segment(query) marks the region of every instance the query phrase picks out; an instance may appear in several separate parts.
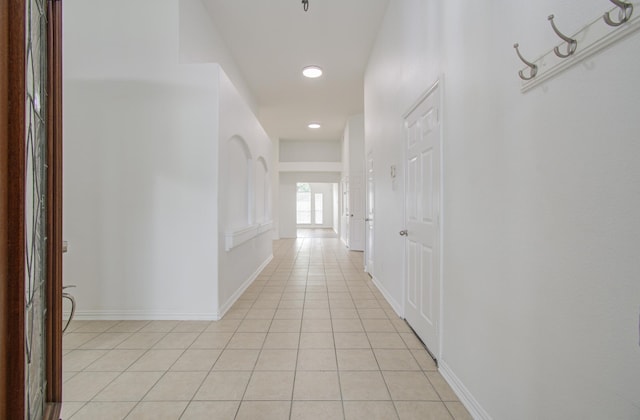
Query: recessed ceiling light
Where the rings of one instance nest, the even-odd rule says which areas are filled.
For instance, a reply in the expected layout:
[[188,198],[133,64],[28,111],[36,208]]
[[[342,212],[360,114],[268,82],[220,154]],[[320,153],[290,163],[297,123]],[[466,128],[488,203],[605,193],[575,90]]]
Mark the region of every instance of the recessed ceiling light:
[[316,66],[308,66],[304,68],[302,72],[305,77],[311,78],[315,78],[320,77],[323,73],[322,69],[320,67]]
[[312,129],[317,129],[321,127],[322,126],[318,123],[310,123],[309,122],[308,127]]

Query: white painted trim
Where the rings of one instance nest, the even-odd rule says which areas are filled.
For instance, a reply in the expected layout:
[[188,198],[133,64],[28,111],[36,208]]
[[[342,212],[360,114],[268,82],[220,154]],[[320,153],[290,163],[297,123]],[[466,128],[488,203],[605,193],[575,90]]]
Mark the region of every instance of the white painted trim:
[[279,172],[342,172],[343,167],[342,162],[279,162]]
[[225,233],[225,250],[228,251],[234,248],[243,243],[248,241],[253,238],[257,235],[257,225],[253,225],[245,228]]
[[[440,78],[435,82],[410,106],[409,110],[404,113],[402,117],[405,121],[414,110],[420,106],[425,99],[429,96],[437,89],[441,82]],[[405,127],[406,129],[406,124]]]
[[375,276],[372,276],[372,281],[378,289],[389,304],[394,310],[399,317],[404,319],[404,307],[400,304],[399,304],[379,281]]
[[273,259],[273,255],[270,255],[258,268],[248,279],[243,282],[243,283],[224,304],[219,307],[218,316],[217,320],[222,319],[226,313],[240,297],[259,275],[264,269]]
[[444,308],[445,300],[444,253],[445,255],[444,240],[445,235],[444,228],[444,221],[446,217],[444,209],[445,183],[445,156],[444,152],[446,143],[445,136],[445,76],[442,72],[438,81],[440,88],[440,109],[441,113],[440,120],[440,192],[439,212],[440,248],[440,259],[439,263],[440,275],[440,287],[439,342],[438,357],[442,358],[444,354]]
[[451,387],[460,400],[460,401],[470,413],[473,419],[478,420],[492,420],[492,418],[480,404],[462,382],[454,373],[448,365],[443,360],[439,360],[439,371],[442,376]]
[[273,222],[271,221],[267,222],[266,222],[258,224],[258,235],[260,235],[264,233],[272,230],[273,226]]
[[225,233],[225,250],[228,251],[262,234],[271,230],[274,222],[270,221],[259,224],[255,224],[251,226],[233,231]]
[[[219,320],[218,313],[214,312],[206,313],[188,313],[146,310],[87,310],[83,311],[75,311],[74,320]],[[70,315],[67,311],[63,315],[65,319]]]

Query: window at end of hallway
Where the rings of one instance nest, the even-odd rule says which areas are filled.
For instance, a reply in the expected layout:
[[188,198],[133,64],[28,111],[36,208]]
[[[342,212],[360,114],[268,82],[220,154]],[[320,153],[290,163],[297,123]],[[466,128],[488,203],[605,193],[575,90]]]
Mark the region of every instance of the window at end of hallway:
[[296,214],[297,224],[311,224],[311,191],[309,183],[297,183],[297,197]]
[[322,225],[323,223],[323,193],[315,193],[314,197],[315,213],[315,224],[318,225]]

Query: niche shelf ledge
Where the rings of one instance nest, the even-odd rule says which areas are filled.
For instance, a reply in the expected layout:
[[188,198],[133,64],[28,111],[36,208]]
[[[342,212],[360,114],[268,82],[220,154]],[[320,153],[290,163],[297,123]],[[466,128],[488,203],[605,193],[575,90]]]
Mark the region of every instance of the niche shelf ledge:
[[272,220],[267,222],[255,224],[248,227],[239,229],[225,233],[225,250],[229,251],[238,246],[256,237],[272,230],[273,224]]

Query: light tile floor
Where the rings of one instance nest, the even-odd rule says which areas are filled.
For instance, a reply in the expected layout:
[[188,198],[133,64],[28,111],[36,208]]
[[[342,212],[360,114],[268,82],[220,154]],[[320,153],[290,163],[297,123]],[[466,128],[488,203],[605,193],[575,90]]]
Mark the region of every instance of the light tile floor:
[[362,269],[362,253],[350,252],[335,238],[301,238],[274,242],[274,258],[221,321],[74,321],[64,337],[64,396],[63,419],[81,420],[154,419],[237,419],[265,420],[304,419],[463,420],[471,417],[438,372],[423,346],[403,320],[398,317]]
[[297,228],[297,236],[300,240],[300,238],[337,238],[337,234],[333,229],[329,228]]

